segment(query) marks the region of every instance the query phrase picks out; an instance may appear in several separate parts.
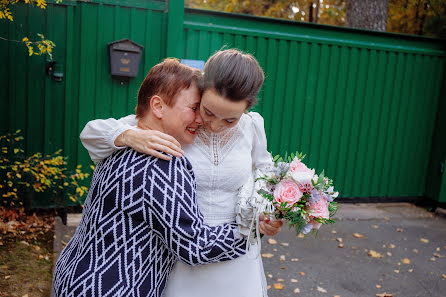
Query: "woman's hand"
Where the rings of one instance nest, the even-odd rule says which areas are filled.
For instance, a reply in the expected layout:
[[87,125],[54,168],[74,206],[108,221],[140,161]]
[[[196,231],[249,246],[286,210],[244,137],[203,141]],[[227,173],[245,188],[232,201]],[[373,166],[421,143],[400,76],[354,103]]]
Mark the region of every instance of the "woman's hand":
[[167,134],[154,130],[127,130],[118,136],[115,140],[115,146],[128,146],[141,153],[154,156],[154,157],[165,160],[169,160],[172,158],[159,152],[160,151],[170,154],[177,157],[181,157],[184,152],[182,151],[180,143],[173,137]]
[[259,229],[260,233],[270,236],[273,236],[279,233],[284,223],[280,220],[273,220],[273,221],[267,218],[266,219],[264,215],[260,215],[259,220]]

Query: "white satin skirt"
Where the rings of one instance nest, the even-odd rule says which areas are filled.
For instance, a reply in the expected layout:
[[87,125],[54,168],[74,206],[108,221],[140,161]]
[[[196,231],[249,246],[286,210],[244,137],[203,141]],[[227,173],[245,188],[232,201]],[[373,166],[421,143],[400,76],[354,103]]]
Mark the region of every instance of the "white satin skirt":
[[175,265],[169,277],[163,297],[267,297],[266,288],[266,281],[261,256],[257,245],[251,245],[247,254],[236,259],[228,261],[197,266],[190,266],[178,261]]

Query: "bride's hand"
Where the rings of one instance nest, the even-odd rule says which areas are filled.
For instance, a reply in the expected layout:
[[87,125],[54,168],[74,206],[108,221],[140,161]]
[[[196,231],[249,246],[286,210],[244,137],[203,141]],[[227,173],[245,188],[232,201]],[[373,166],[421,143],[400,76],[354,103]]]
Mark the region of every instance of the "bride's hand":
[[166,160],[170,160],[170,156],[163,154],[158,151],[161,151],[170,154],[177,157],[181,157],[184,152],[182,151],[180,143],[173,137],[159,131],[153,130],[127,130],[118,136],[115,140],[115,146],[126,146],[130,147],[139,152],[144,154],[151,155],[160,159]]
[[260,215],[259,220],[259,229],[260,233],[270,236],[274,236],[280,232],[283,225],[283,222],[280,220],[270,220],[264,217],[264,215]]

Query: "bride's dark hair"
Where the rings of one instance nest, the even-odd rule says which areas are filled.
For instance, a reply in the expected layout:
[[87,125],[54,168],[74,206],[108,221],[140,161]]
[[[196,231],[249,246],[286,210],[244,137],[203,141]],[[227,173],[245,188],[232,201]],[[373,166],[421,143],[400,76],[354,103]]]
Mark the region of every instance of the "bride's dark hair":
[[244,53],[235,49],[227,49],[225,50],[220,50],[208,59],[204,67],[204,90],[212,88],[220,95],[231,101],[237,102],[243,100],[248,100],[247,109],[251,108],[257,101],[256,97],[264,81],[264,73],[258,62],[252,55]]

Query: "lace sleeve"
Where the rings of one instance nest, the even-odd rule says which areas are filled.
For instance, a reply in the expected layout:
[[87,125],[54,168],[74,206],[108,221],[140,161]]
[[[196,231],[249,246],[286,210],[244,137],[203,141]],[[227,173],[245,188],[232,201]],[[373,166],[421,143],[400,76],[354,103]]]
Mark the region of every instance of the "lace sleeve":
[[252,118],[253,140],[252,147],[253,173],[250,178],[239,190],[238,197],[239,199],[236,206],[236,221],[240,229],[240,233],[252,243],[256,241],[253,235],[256,231],[258,222],[258,216],[267,208],[267,202],[257,191],[264,186],[261,181],[254,182],[256,178],[274,171],[274,164],[271,155],[267,150],[267,142],[264,127],[264,121],[260,114],[251,111],[248,115]]
[[264,126],[264,119],[259,113],[255,112],[251,112],[248,114],[252,120],[253,138],[252,151],[253,169],[259,169],[264,172],[271,170],[274,166],[271,154],[267,151],[267,141]]

